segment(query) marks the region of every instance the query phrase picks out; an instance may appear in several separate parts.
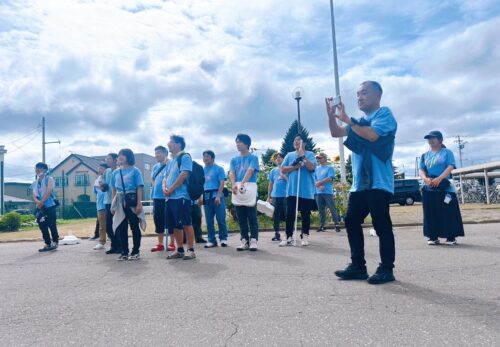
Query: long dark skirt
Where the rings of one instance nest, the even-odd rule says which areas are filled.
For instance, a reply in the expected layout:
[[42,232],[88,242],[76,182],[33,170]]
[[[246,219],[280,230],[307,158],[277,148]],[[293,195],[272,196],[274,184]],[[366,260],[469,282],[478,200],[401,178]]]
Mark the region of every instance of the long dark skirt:
[[423,216],[423,229],[424,235],[430,239],[446,238],[451,240],[459,236],[464,236],[463,224],[456,193],[449,193],[453,199],[447,204],[444,202],[447,192],[439,191],[434,191],[422,190]]

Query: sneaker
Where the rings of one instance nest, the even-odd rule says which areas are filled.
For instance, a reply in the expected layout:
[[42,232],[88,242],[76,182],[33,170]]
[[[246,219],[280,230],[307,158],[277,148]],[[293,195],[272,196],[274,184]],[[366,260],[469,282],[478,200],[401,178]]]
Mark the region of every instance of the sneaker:
[[42,252],[47,252],[51,250],[50,247],[52,246],[48,245],[45,245],[45,246],[37,251]]
[[188,250],[183,257],[183,260],[188,260],[195,259],[196,257],[196,255],[194,251],[192,251]]
[[340,278],[344,280],[366,280],[368,277],[366,266],[356,266],[352,264],[350,264],[343,270],[341,270],[335,271],[335,275]]
[[433,239],[428,239],[427,244],[430,245],[438,245],[440,244],[440,240],[439,239],[431,240]]
[[51,244],[52,250],[57,250],[58,246],[58,242],[52,242]]
[[165,247],[161,244],[157,244],[155,247],[151,248],[151,252],[155,252],[164,251],[165,249]]
[[101,250],[105,249],[105,246],[99,243],[100,244],[98,244],[92,249],[97,250]]
[[452,240],[448,240],[444,243],[447,245],[453,245],[451,246],[456,245],[457,245],[457,243],[456,239]]
[[326,228],[324,226],[320,226],[317,230],[317,232],[322,232],[326,231]]
[[281,238],[279,233],[276,233],[274,237],[273,236],[272,241],[281,241]]
[[174,244],[170,244],[167,246],[167,250],[170,252],[175,251],[175,246]]
[[127,254],[123,254],[119,256],[117,260],[120,261],[128,261],[129,257]]
[[308,234],[304,234],[302,238],[301,245],[304,246],[308,246],[309,244],[309,236]]
[[249,250],[252,251],[257,251],[258,249],[257,244],[257,240],[253,238],[251,240],[250,238],[250,243]]
[[134,261],[135,260],[140,260],[140,253],[138,252],[136,253],[132,253],[128,258],[128,260]]
[[242,238],[240,246],[237,247],[237,251],[245,251],[249,249],[249,244],[247,240],[243,239]]
[[204,248],[213,248],[218,246],[217,242],[213,243],[211,242],[207,242],[204,246]]
[[179,259],[184,258],[184,252],[180,252],[177,251],[173,252],[174,253],[168,255],[167,258],[168,259]]
[[222,240],[220,241],[221,247],[227,247],[228,245],[227,240]]
[[380,266],[379,266],[374,274],[368,278],[368,283],[371,284],[381,284],[393,281],[395,281],[395,277],[394,277],[392,269],[387,269]]
[[290,237],[286,240],[283,240],[280,242],[278,246],[281,247],[289,246],[293,246],[293,239],[294,238]]
[[99,239],[99,237],[97,236],[93,236],[95,237],[91,237],[87,240],[91,241],[95,241]]
[[335,224],[335,231],[337,232],[341,232],[341,229],[339,224]]

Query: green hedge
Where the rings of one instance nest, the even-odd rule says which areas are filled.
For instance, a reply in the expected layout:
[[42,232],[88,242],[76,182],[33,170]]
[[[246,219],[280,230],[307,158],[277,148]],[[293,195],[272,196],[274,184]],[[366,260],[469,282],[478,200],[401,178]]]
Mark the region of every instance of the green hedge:
[[0,230],[1,232],[8,231],[18,231],[21,226],[21,219],[22,219],[21,215],[15,212],[10,212],[1,217],[0,220]]

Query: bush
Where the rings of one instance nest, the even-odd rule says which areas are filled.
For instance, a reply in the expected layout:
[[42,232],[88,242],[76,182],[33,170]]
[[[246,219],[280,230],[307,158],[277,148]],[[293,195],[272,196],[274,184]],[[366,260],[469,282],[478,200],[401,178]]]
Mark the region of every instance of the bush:
[[0,219],[0,231],[18,231],[21,225],[21,215],[15,212],[11,212],[6,214]]

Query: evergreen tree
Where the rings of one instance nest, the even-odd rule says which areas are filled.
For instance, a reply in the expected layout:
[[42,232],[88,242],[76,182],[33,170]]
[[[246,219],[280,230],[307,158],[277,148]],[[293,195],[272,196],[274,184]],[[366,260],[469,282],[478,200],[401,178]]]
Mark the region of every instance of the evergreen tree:
[[268,148],[261,156],[262,162],[264,167],[267,169],[271,168],[276,166],[274,162],[272,160],[273,155],[278,152],[276,150]]
[[[284,155],[288,154],[287,153],[295,151],[295,149],[293,146],[293,142],[295,137],[298,133],[298,122],[296,119],[291,125],[287,131],[283,140],[280,152]],[[310,137],[307,129],[302,126],[302,123],[300,126],[302,135],[307,139],[305,148],[309,151],[316,152],[316,143],[314,143],[312,137]]]

